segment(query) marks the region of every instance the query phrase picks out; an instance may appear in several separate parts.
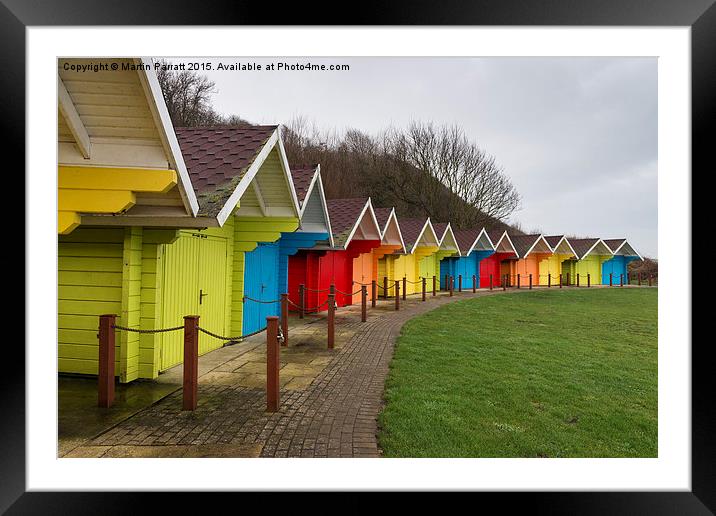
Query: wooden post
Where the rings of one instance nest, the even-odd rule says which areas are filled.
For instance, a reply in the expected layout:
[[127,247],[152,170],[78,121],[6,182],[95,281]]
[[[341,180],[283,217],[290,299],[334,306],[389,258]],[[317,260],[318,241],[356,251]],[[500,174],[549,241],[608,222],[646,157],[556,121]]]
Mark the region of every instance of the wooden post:
[[474,275],[472,276],[473,284],[473,288],[472,286],[473,293],[476,293],[477,286],[476,279],[476,275]]
[[566,285],[568,286],[572,285],[571,284],[570,272],[567,273],[566,281]]
[[407,290],[406,285],[407,284],[406,281],[407,281],[405,276],[404,275],[402,282],[402,296],[404,301],[406,298],[406,294]]
[[518,273],[517,276],[517,288],[520,289],[521,283],[521,274]]
[[587,287],[589,288],[591,285],[591,276],[589,272],[587,275]]
[[610,273],[609,276],[609,286],[612,287],[613,285],[613,273]]
[[560,272],[559,277],[559,288],[562,288],[562,275]]
[[507,287],[508,275],[506,274],[505,273],[502,277],[502,281],[503,291],[505,291]]
[[375,308],[376,304],[377,288],[376,280],[372,280],[371,285],[371,308]]
[[400,282],[397,280],[395,280],[395,287],[394,285],[395,291],[395,310],[398,311],[400,306]]
[[450,276],[449,277],[448,284],[448,288],[450,297],[452,297],[454,294],[454,277]]
[[577,273],[576,278],[576,286],[579,287],[580,285],[580,273]]
[[638,272],[637,275],[638,286],[641,286],[642,280],[642,273],[640,272]]
[[425,302],[426,300],[426,278],[424,277],[423,276],[421,280],[422,294],[422,301]]
[[280,295],[281,299],[281,318],[283,338],[281,345],[287,348],[288,344],[288,337],[289,333],[288,322],[288,293],[284,293]]
[[335,286],[331,283],[328,298],[328,309],[327,332],[327,346],[329,350],[334,348],[335,319]]
[[99,340],[98,375],[98,406],[104,408],[112,407],[115,397],[115,331],[116,315],[113,314],[99,315],[99,329],[98,336]]
[[388,295],[388,278],[386,277],[384,277],[383,286],[383,295],[384,299],[387,299]]
[[654,275],[650,274],[648,276],[648,286],[651,287],[652,285],[652,276]]
[[462,292],[462,274],[458,275],[458,292]]
[[362,287],[361,285],[361,320],[362,322],[366,322],[367,318],[367,288],[364,284]]
[[548,288],[551,288],[551,273],[548,273]]
[[279,395],[280,391],[279,384],[280,354],[280,349],[278,343],[278,317],[274,316],[266,316],[267,330],[267,370],[266,396],[267,402],[267,412],[277,412],[279,407]]
[[493,288],[493,274],[490,274],[489,277],[489,288],[492,292]]
[[183,373],[183,405],[182,410],[195,410],[197,406],[198,392],[198,339],[199,315],[184,316],[184,350]]
[[299,318],[303,320],[305,313],[305,285],[300,283],[299,288],[299,301],[300,305],[299,312]]
[[436,286],[437,280],[435,275],[433,275],[432,278],[432,296],[435,297],[436,295]]
[[624,275],[622,274],[620,274],[620,287],[623,287],[624,281],[623,283]]
[[529,289],[531,290],[533,287],[532,275],[530,272],[529,277]]

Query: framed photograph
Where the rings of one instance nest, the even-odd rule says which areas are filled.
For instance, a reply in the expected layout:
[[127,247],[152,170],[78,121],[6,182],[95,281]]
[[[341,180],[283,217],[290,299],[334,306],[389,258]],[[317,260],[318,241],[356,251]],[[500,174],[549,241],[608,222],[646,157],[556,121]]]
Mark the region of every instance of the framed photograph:
[[129,491],[493,491],[507,507],[525,503],[560,513],[711,513],[716,505],[713,438],[708,419],[713,384],[703,348],[692,347],[692,245],[691,170],[703,166],[713,117],[715,8],[709,0],[633,5],[496,2],[374,6],[349,23],[316,19],[294,6],[272,13],[271,24],[253,6],[220,2],[205,10],[185,2],[107,5],[71,1],[26,3],[2,0],[2,110],[9,125],[7,149],[25,149],[26,349],[8,344],[11,363],[5,378],[0,507],[11,514],[64,511],[87,513],[120,508]]

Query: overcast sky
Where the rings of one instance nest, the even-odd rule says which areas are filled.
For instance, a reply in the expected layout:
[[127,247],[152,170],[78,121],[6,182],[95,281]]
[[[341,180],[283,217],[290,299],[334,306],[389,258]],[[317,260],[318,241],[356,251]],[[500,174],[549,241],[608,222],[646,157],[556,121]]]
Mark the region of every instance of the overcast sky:
[[[236,114],[254,123],[283,124],[300,114],[322,128],[341,130],[351,127],[375,134],[389,126],[405,126],[412,119],[462,125],[469,138],[497,159],[522,195],[522,207],[510,219],[521,223],[524,230],[540,230],[546,234],[572,234],[609,238],[626,237],[642,255],[657,257],[657,62],[655,58],[525,58],[277,58],[273,59],[227,58],[208,61],[230,63],[279,63],[349,64],[350,71],[216,71],[204,72],[217,84],[213,102],[215,109],[223,114]],[[194,59],[172,59],[176,62],[198,61]]]

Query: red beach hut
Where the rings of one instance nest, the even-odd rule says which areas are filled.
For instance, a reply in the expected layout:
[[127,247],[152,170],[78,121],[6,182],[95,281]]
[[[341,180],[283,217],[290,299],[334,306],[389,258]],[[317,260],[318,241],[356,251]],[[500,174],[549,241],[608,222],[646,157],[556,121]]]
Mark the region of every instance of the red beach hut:
[[[371,250],[381,245],[381,233],[372,206],[370,198],[328,199],[327,206],[334,243],[334,247],[318,245],[308,250],[301,250],[295,255],[289,257],[289,281],[294,282],[301,277],[305,282],[305,306],[310,309],[320,305],[320,310],[326,310],[325,304],[331,284],[335,285],[337,306],[352,305],[352,293],[358,289],[353,289],[354,267],[355,260],[365,254],[370,258]],[[289,283],[289,297],[293,303],[299,304],[300,300],[295,292],[299,292],[297,287]],[[358,260],[359,264],[372,263],[372,259]]]

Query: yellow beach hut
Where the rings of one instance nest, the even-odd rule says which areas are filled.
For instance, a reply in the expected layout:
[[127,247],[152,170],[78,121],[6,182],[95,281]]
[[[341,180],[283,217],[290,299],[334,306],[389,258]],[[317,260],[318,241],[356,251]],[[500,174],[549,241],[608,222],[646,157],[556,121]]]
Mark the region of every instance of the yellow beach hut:
[[[576,253],[564,235],[553,235],[544,237],[552,250],[552,254],[547,254],[539,261],[539,273],[540,277],[539,284],[545,286],[558,284],[560,274],[562,274],[562,263],[566,260],[576,259]],[[566,273],[564,279],[566,282]]]
[[[115,72],[70,73],[82,60],[59,60],[58,176],[58,371],[62,373],[98,374],[97,322],[99,314],[116,313],[118,326],[144,330],[180,326],[184,315],[199,314],[201,326],[220,334],[242,335],[244,256],[261,242],[278,239],[281,231],[293,231],[298,225],[298,208],[277,126],[186,130],[177,140],[150,60],[126,59],[126,66]],[[182,362],[182,333],[140,333],[122,331],[117,334],[115,373],[123,383],[139,378],[155,378],[159,372]],[[200,354],[221,346],[223,341],[201,336]]]
[[602,264],[606,261],[612,258],[613,254],[607,245],[599,238],[567,238],[570,245],[575,252],[575,257],[562,262],[562,272],[565,284],[575,285],[579,281],[580,285],[586,285],[588,280],[592,285],[602,283]]
[[[383,270],[383,277],[388,278],[388,296],[392,296],[394,291],[390,288],[396,280],[401,281],[402,289],[402,279],[406,277],[406,296],[421,290],[418,284],[422,272],[430,283],[435,269],[435,263],[432,257],[439,249],[439,240],[428,217],[420,218],[406,218],[398,217],[398,223],[406,250],[404,254],[395,254],[387,255],[379,261],[379,273]],[[383,282],[383,278],[379,277],[379,283]]]

